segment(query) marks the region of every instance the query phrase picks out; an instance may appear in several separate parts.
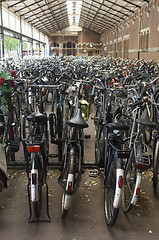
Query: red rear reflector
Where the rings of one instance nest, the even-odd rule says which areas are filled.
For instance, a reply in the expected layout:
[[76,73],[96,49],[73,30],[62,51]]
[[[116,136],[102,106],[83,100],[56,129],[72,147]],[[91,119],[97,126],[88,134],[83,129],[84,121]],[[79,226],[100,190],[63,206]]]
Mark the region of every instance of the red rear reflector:
[[111,83],[108,83],[109,86],[113,85],[113,83],[109,82]]
[[87,88],[91,89],[93,87],[90,85],[88,85]]
[[119,176],[119,188],[122,188],[123,184],[123,177],[121,176]]
[[29,153],[35,152],[33,153],[35,153],[39,152],[40,148],[40,146],[39,145],[35,145],[33,146],[27,146],[27,149]]
[[138,195],[140,191],[140,188],[138,186],[136,189],[136,195]]
[[72,190],[72,183],[73,182],[69,181],[68,186],[68,192],[71,192]]

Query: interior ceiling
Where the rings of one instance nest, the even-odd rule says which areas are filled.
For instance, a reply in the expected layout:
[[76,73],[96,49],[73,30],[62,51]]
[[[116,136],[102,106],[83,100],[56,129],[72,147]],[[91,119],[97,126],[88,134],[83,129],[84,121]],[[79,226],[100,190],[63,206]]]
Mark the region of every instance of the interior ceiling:
[[[11,0],[10,1],[2,0],[3,5],[19,16],[30,24],[38,29],[42,32],[49,36],[57,31],[61,31],[70,25],[68,17],[67,4],[66,5],[67,0],[21,0],[17,1]],[[87,29],[100,33],[100,34],[113,28],[132,13],[141,7],[144,3],[150,0],[140,0],[142,1],[134,0],[82,0],[82,5],[79,23],[79,26],[84,27]]]

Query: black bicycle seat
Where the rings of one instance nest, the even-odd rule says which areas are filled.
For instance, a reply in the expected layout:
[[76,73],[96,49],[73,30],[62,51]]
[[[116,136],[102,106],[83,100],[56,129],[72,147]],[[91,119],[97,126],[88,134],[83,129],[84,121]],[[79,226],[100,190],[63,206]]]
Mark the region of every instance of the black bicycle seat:
[[122,122],[118,121],[119,122],[112,123],[108,123],[107,125],[108,129],[113,130],[128,130],[129,128],[130,127],[126,124]]
[[82,116],[82,112],[80,108],[78,108],[75,114],[71,119],[66,121],[66,124],[72,127],[78,128],[80,129],[87,128],[88,126],[88,125],[85,120],[84,120]]
[[29,121],[40,122],[46,122],[47,120],[47,116],[43,114],[42,114],[39,112],[35,113],[33,113],[27,116],[27,120]]
[[150,120],[149,116],[148,116],[147,112],[142,116],[140,116],[142,117],[138,119],[137,122],[143,125],[148,127],[153,128],[156,126],[156,123]]

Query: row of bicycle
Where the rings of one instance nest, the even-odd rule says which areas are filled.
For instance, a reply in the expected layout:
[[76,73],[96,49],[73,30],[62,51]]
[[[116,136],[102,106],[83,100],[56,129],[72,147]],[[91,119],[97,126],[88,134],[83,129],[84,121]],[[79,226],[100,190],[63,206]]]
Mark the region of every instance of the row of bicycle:
[[[19,150],[20,142],[23,142],[25,160],[27,168],[28,184],[28,192],[30,211],[30,221],[34,221],[40,218],[42,192],[44,184],[46,188],[47,210],[49,221],[48,202],[47,170],[49,155],[49,141],[58,146],[58,158],[61,165],[61,174],[58,180],[63,189],[62,204],[62,217],[65,217],[70,205],[72,196],[79,188],[83,171],[84,153],[84,138],[89,136],[84,136],[84,128],[88,127],[87,121],[93,108],[92,118],[94,121],[96,133],[95,146],[95,164],[102,170],[104,182],[104,210],[107,224],[112,227],[116,221],[121,198],[124,212],[128,212],[136,203],[140,190],[142,172],[149,169],[153,163],[153,182],[154,190],[157,191],[158,159],[158,149],[159,145],[158,130],[158,67],[157,63],[143,61],[132,61],[108,58],[103,59],[97,58],[80,59],[76,58],[70,59],[50,59],[32,60],[21,64],[30,67],[23,68],[12,63],[6,67],[0,77],[1,103],[0,125],[1,147],[6,154],[6,162],[15,161],[15,153]],[[51,111],[48,117],[46,113],[47,100],[50,93],[52,97],[51,104]],[[149,145],[153,139],[154,154],[151,153]],[[17,74],[22,74],[21,78],[17,78]],[[15,70],[10,72],[9,66]],[[28,69],[32,69],[31,73]],[[39,72],[39,76],[35,75]]]

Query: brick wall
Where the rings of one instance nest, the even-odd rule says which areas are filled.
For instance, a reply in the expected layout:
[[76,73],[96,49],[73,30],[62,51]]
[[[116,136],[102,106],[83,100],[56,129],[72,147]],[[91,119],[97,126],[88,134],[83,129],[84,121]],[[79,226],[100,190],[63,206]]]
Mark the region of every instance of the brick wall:
[[[106,56],[108,55],[131,59],[134,58],[138,59],[138,58],[142,59],[143,58],[148,60],[152,59],[157,61],[159,58],[159,0],[150,0],[150,2],[143,5],[142,9],[137,11],[133,14],[132,14],[125,20],[119,24],[117,28],[108,33],[102,33],[101,40],[103,44],[102,50],[102,54]],[[116,42],[116,48],[112,46]]]
[[[101,54],[100,36],[101,35],[95,32],[85,29],[81,29],[83,30],[80,33],[79,31],[77,36],[56,36],[56,35],[51,38],[50,39],[50,46],[53,53],[54,49],[59,50],[59,55],[63,55],[64,50],[63,48],[63,44],[69,42],[75,43],[76,44],[75,49],[75,55],[82,55],[86,56],[91,55],[96,55]],[[59,48],[54,48],[53,45],[54,42],[56,42],[59,44]]]

